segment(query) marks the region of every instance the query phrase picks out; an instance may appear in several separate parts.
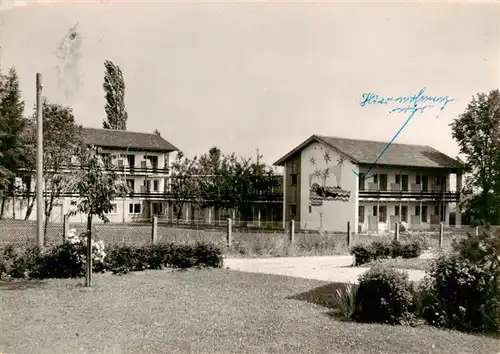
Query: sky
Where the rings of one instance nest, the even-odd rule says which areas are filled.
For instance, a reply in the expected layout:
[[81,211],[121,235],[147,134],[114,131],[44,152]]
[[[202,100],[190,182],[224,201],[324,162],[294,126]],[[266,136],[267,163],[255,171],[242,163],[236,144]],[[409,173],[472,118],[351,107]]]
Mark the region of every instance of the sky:
[[[43,76],[43,94],[52,102],[72,106],[77,122],[83,126],[100,128],[105,117],[103,83],[105,60],[111,60],[122,68],[126,86],[127,128],[132,131],[153,132],[156,127],[165,138],[189,156],[200,155],[216,145],[224,152],[252,157],[259,150],[267,163],[273,163],[313,134],[389,142],[409,116],[401,113],[389,113],[393,107],[381,105],[360,105],[363,92],[396,97],[416,94],[425,86],[427,95],[455,98],[441,112],[437,107],[414,115],[394,142],[429,145],[453,157],[458,154],[458,148],[451,136],[450,123],[463,112],[474,95],[500,87],[500,3],[416,2],[249,2],[81,1],[21,2],[0,0],[0,16],[1,70],[14,66],[18,72],[28,115],[34,106],[36,72]],[[67,39],[71,29],[79,35],[73,40]]]

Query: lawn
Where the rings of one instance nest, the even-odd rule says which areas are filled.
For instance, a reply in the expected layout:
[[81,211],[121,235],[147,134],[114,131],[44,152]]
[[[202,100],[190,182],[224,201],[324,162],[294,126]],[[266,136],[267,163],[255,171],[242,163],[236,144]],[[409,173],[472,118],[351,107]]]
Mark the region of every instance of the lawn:
[[381,259],[377,260],[364,264],[360,265],[360,267],[370,267],[376,264],[382,264],[392,268],[405,269],[412,269],[421,270],[425,271],[429,265],[432,260],[428,259],[416,258],[405,259],[401,258],[390,258],[386,259]]
[[1,321],[0,352],[15,353],[261,353],[490,353],[498,353],[500,343],[497,339],[439,330],[427,327],[415,328],[338,322],[332,315],[330,295],[335,285],[318,281],[272,275],[245,273],[227,270],[213,269],[182,271],[149,271],[118,276],[101,274],[95,276],[93,289],[82,288],[82,280],[50,280],[39,282],[0,282],[0,315]]

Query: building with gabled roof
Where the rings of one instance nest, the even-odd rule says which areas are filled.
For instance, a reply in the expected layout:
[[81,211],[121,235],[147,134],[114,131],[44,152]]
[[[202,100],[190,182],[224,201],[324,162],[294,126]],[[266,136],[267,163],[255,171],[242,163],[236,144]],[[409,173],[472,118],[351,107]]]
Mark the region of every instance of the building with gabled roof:
[[[462,163],[429,146],[405,144],[391,144],[384,142],[361,140],[313,135],[273,164],[284,167],[283,198],[283,224],[292,219],[299,223],[301,229],[332,231],[346,231],[348,221],[353,231],[388,231],[394,228],[396,222],[405,222],[409,228],[429,228],[442,222],[446,225],[461,225],[461,214],[458,207],[455,214],[449,213],[451,202],[458,206],[462,181]],[[456,175],[456,188],[453,192],[450,187],[450,175]]]

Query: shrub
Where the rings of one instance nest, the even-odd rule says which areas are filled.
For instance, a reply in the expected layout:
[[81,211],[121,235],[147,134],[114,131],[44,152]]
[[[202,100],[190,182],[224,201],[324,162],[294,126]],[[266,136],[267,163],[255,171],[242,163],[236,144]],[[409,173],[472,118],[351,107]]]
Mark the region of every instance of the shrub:
[[106,257],[105,268],[113,272],[122,274],[132,271],[140,271],[146,269],[161,269],[165,267],[179,268],[184,269],[194,267],[222,267],[223,260],[221,248],[206,244],[199,243],[195,245],[186,245],[162,244],[138,247],[132,246],[121,246],[108,249],[108,256]]
[[355,265],[358,266],[368,263],[375,259],[375,258],[371,249],[366,245],[356,245],[351,248],[350,252],[355,258]]
[[341,319],[346,320],[351,320],[356,312],[356,295],[358,287],[356,284],[347,283],[349,284],[343,284],[338,288],[336,290],[334,294],[333,293],[335,304],[339,312]]
[[391,257],[392,255],[392,248],[390,243],[378,241],[375,241],[371,243],[370,248],[374,257],[374,259],[387,258]]
[[355,265],[357,266],[365,264],[377,259],[388,258],[416,258],[421,255],[423,248],[419,241],[411,241],[403,243],[396,241],[389,242],[379,241],[374,241],[370,244],[366,245],[356,245],[351,248],[350,252],[355,258]]
[[376,265],[359,277],[359,286],[356,297],[356,313],[354,317],[357,321],[366,322],[373,322],[393,324],[398,324],[410,319],[415,311],[413,297],[413,287],[406,272],[402,272],[380,265]]
[[423,249],[420,242],[415,241],[411,241],[406,243],[402,243],[398,241],[394,240],[391,244],[392,254],[391,254],[394,259],[400,257],[406,259],[419,257],[422,253]]
[[1,277],[25,278],[36,277],[43,277],[46,259],[37,246],[27,246],[16,247],[10,245],[4,249],[0,258],[0,272]]
[[[499,269],[494,267],[492,262],[484,261],[490,258],[486,255],[478,258],[478,245],[482,243],[470,240],[462,243],[454,253],[441,255],[432,263],[425,281],[421,286],[422,300],[422,316],[428,323],[438,326],[473,332],[498,332],[500,328],[500,275]],[[498,258],[494,261],[498,263]]]

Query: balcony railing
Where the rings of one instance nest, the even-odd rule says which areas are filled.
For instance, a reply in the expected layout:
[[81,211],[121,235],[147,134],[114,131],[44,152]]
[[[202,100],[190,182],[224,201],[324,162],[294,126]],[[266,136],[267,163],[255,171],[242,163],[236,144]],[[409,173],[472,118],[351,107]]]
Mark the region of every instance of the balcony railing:
[[387,198],[394,199],[392,198],[401,199],[414,199],[421,200],[425,199],[430,200],[443,200],[449,202],[453,202],[457,201],[459,197],[459,193],[447,191],[448,192],[436,191],[416,191],[412,190],[408,191],[402,191],[394,190],[384,191],[372,189],[370,190],[363,190],[359,191],[359,198],[374,198],[378,199]]

